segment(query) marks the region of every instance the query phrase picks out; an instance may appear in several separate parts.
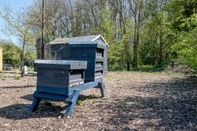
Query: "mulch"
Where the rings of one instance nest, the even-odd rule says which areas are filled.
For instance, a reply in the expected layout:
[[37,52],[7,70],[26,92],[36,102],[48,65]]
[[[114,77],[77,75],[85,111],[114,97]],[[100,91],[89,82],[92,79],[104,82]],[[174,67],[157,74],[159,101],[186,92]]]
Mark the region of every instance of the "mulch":
[[66,131],[70,130],[75,131],[98,131],[137,131],[148,130],[153,131],[157,130],[162,131],[176,130],[185,131],[193,131],[197,130],[197,77],[183,74],[184,73],[166,72],[158,72],[154,73],[146,72],[109,72],[107,77],[104,78],[104,82],[106,87],[105,91],[107,97],[103,98],[101,96],[100,89],[94,88],[82,92],[77,100],[80,102],[75,108],[71,117],[67,119],[63,117],[67,104],[68,103],[54,101],[42,100],[37,110],[33,113],[29,112],[29,109],[33,100],[33,96],[32,95],[36,89],[37,78],[35,73],[31,73],[22,78],[17,78],[21,75],[17,73],[0,73],[0,130],[3,131],[11,130],[16,131],[22,130],[33,131],[44,131],[48,130],[53,131]]

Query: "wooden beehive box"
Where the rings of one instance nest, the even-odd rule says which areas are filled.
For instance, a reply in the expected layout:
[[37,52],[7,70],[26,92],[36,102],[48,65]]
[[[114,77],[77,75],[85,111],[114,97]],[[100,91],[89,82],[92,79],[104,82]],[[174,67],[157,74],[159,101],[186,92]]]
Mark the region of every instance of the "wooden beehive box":
[[0,46],[0,71],[4,70],[3,69],[3,50]]
[[57,94],[69,96],[73,92],[69,92],[69,89],[73,87],[75,87],[79,85],[84,84],[84,71],[87,67],[87,62],[85,61],[64,60],[35,60],[34,63],[37,68],[37,87],[36,91],[41,92]]
[[54,59],[71,60],[83,60],[87,61],[87,68],[85,71],[85,83],[90,82],[92,82],[103,77],[103,76],[107,75],[107,55],[108,45],[101,35],[96,35],[92,36],[88,36],[78,37],[68,38],[58,39],[51,42],[50,42],[52,54],[52,58]]

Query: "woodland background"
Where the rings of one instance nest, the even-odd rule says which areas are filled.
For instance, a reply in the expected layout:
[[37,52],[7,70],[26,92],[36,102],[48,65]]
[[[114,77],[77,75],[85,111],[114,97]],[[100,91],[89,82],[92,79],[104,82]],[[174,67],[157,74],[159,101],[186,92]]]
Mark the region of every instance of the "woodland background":
[[18,12],[13,12],[9,6],[5,5],[4,12],[0,12],[1,17],[6,20],[5,26],[1,31],[9,37],[16,36],[21,41],[21,45],[17,46],[12,41],[2,40],[0,42],[0,47],[3,47],[3,63],[13,64],[14,67],[21,65],[26,61],[32,61],[37,58],[43,58],[42,51],[42,41],[45,45],[49,42],[57,38],[82,36],[89,35],[101,34],[108,43],[109,44],[108,57],[108,70],[129,70],[130,66],[132,70],[136,70],[143,66],[148,65],[159,67],[173,66],[178,63],[186,65],[195,69],[197,68],[197,18],[197,0],[35,0],[32,5],[23,8]]

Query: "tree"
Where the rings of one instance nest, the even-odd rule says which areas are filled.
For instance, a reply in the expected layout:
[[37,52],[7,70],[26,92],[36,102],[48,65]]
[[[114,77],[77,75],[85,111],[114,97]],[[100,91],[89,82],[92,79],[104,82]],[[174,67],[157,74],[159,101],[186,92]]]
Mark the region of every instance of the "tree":
[[18,47],[12,43],[8,41],[0,41],[0,47],[4,48],[3,49],[3,63],[11,64],[15,67],[14,68],[18,66],[20,63],[20,54],[21,50],[18,48],[20,47]]
[[[197,68],[197,51],[196,53],[197,41],[196,37],[197,31],[197,14],[194,14],[189,17],[190,18],[185,18],[183,23],[179,26],[183,27],[187,27],[185,28],[190,29],[189,31],[185,31],[181,32],[179,36],[177,37],[177,41],[173,46],[172,48],[174,52],[176,52],[178,56],[178,60],[179,60],[184,64],[194,68]],[[192,28],[195,24],[196,27],[192,29]]]
[[172,45],[171,47],[172,57],[177,60],[188,66],[195,68],[197,68],[196,57],[196,49],[195,51],[196,45],[197,22],[196,18],[197,18],[196,12],[197,8],[197,2],[193,0],[189,1],[181,0],[175,0],[173,1],[172,1],[166,5],[166,10],[168,13],[168,17],[171,23],[171,32],[175,33],[174,34],[174,39],[171,41]]
[[99,14],[100,18],[98,22],[99,27],[98,25],[96,32],[97,33],[102,34],[102,35],[109,44],[108,57],[108,66],[109,70],[113,70],[118,69],[121,62],[120,56],[121,56],[122,49],[120,45],[119,45],[117,41],[115,41],[114,36],[114,26],[111,25],[114,25],[112,20],[110,19],[111,15],[111,10],[110,12],[109,7],[107,3],[106,2],[105,8],[103,10],[99,10]]
[[21,77],[25,76],[24,75],[24,58],[25,48],[27,45],[27,44],[31,45],[32,39],[34,38],[34,34],[31,32],[30,27],[26,22],[27,15],[24,10],[24,12],[18,12],[14,13],[9,7],[5,6],[5,10],[4,14],[1,14],[1,16],[6,22],[5,29],[1,31],[9,36],[15,36],[22,40],[22,48],[20,54],[20,59],[21,73]]

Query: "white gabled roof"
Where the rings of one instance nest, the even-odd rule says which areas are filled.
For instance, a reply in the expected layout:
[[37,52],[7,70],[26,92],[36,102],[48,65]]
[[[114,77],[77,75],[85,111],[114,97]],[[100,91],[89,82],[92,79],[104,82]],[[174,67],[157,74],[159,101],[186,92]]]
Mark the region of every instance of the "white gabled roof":
[[104,43],[106,43],[107,46],[109,46],[107,42],[105,40],[101,35],[92,35],[90,36],[82,36],[78,37],[64,38],[58,38],[51,42],[49,43],[52,44],[57,44],[61,43],[65,44],[70,42],[71,41],[95,41],[100,38],[102,39]]

